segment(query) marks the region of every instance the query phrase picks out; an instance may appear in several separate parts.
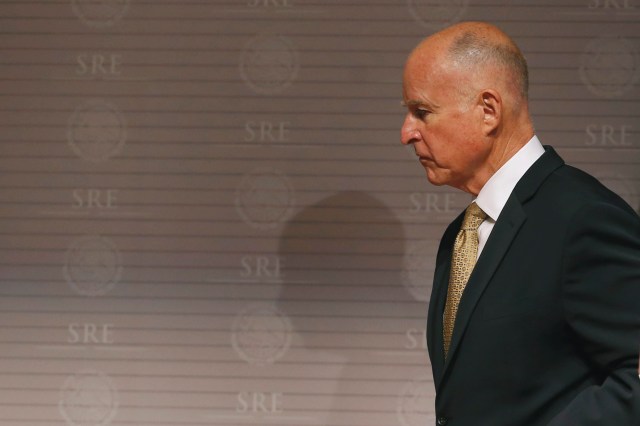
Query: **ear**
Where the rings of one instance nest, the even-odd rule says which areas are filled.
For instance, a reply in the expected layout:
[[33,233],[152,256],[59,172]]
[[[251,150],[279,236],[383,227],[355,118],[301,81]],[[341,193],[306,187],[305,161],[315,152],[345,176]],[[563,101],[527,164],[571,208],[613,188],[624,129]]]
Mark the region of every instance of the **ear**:
[[483,130],[485,135],[490,135],[496,132],[496,131],[500,125],[502,117],[502,100],[500,94],[496,91],[492,89],[486,89],[481,92],[480,102],[483,114]]

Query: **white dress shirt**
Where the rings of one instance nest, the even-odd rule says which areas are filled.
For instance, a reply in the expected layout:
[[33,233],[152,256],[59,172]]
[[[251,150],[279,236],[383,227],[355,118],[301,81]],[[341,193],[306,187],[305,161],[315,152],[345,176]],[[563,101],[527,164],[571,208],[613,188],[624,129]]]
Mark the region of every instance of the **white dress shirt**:
[[479,245],[478,252],[479,257],[497,220],[508,199],[517,183],[526,172],[545,151],[537,136],[534,136],[490,178],[485,184],[474,201],[488,215],[484,222],[478,228]]

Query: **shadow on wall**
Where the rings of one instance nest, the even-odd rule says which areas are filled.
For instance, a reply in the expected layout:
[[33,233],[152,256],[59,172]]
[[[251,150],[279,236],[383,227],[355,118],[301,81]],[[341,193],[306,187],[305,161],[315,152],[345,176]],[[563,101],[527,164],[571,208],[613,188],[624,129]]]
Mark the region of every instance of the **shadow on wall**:
[[[308,417],[310,424],[378,424],[379,401],[388,402],[390,414],[394,412],[395,391],[387,382],[398,361],[391,354],[396,353],[405,325],[401,319],[408,305],[424,311],[423,303],[416,304],[403,286],[401,280],[404,249],[404,228],[387,205],[365,192],[340,192],[302,210],[285,225],[279,244],[279,255],[284,261],[281,292],[277,300],[278,308],[290,318],[293,332],[291,347],[286,356],[287,360],[299,366],[287,373],[291,379],[300,380],[297,393],[301,395],[290,409]],[[396,424],[395,418],[388,418],[383,424]]]

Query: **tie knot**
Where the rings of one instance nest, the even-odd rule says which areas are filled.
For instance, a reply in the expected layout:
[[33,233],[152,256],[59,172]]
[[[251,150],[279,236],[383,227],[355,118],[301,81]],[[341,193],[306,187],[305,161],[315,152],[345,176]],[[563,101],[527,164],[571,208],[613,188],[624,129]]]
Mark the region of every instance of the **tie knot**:
[[484,220],[487,216],[485,212],[474,202],[467,207],[461,228],[465,230],[477,230],[480,225]]

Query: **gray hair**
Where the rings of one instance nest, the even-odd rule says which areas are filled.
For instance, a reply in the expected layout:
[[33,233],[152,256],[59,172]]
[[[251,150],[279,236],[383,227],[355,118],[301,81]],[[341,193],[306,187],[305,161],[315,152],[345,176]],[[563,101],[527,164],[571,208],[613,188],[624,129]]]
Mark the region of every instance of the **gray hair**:
[[516,45],[512,42],[495,42],[481,36],[475,32],[467,31],[454,40],[449,49],[449,53],[452,60],[458,65],[467,68],[475,68],[487,64],[494,64],[508,70],[513,77],[523,99],[528,99],[528,84],[529,86],[528,69],[526,59]]

